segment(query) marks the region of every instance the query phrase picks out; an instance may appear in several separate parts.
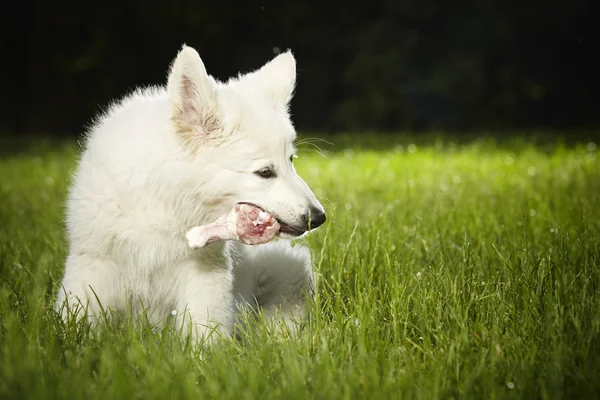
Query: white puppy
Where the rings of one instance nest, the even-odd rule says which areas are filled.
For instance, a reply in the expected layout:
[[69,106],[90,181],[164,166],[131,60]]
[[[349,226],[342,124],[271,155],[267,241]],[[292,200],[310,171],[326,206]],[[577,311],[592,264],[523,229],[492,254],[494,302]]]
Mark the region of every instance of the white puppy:
[[[195,227],[213,223],[227,214],[237,205],[249,205],[273,218],[268,236],[251,243],[264,243],[276,235],[285,239],[298,237],[326,222],[324,210],[306,184],[296,173],[293,166],[295,132],[287,110],[295,84],[295,60],[290,52],[281,54],[258,70],[223,83],[209,76],[197,52],[185,45],[172,64],[166,87],[140,90],[113,105],[88,132],[86,144],[71,187],[67,211],[67,224],[70,244],[65,273],[59,292],[57,306],[64,314],[66,307],[82,304],[91,320],[98,316],[101,307],[124,310],[144,304],[153,322],[163,322],[173,311],[199,340],[214,328],[225,333],[231,332],[236,310],[235,299],[254,307],[262,307],[269,316],[280,306],[285,319],[304,315],[305,295],[311,292],[312,269],[308,250],[283,241],[250,246],[222,241],[190,247],[185,234]],[[241,239],[237,236],[218,239]],[[182,320],[185,310],[189,317]]]

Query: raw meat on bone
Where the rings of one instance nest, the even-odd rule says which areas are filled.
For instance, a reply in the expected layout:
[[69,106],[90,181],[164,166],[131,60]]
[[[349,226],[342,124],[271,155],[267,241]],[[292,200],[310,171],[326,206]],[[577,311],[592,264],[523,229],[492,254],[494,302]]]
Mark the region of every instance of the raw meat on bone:
[[235,205],[229,213],[220,217],[214,222],[201,226],[194,227],[186,233],[186,237],[191,248],[200,248],[220,240],[235,240],[245,244],[253,245],[266,243],[273,239],[279,231],[280,226],[276,219],[272,216],[258,207],[249,204],[241,203]]

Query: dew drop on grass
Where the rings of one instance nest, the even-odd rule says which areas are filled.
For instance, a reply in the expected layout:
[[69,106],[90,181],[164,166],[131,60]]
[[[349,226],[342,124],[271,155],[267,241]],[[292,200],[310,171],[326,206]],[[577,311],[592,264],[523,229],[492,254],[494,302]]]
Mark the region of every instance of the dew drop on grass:
[[407,146],[407,148],[408,152],[412,154],[416,152],[417,150],[417,146],[415,144],[411,144]]
[[448,185],[446,183],[443,183],[440,185],[440,189],[445,192],[448,191]]
[[535,217],[537,213],[535,209],[530,209],[530,212],[529,213],[531,217]]
[[587,149],[589,152],[593,152],[596,151],[597,145],[595,143],[591,142],[590,141],[587,145]]
[[400,153],[404,152],[404,147],[401,145],[397,145],[394,148],[394,150],[396,153]]
[[536,168],[532,166],[531,165],[528,169],[528,174],[531,176],[535,176],[536,174]]
[[49,176],[48,175],[45,179],[46,184],[50,186],[52,186],[54,184],[54,180],[53,177]]
[[509,166],[513,164],[514,163],[514,159],[510,156],[507,156],[504,160],[505,165]]
[[508,381],[507,386],[509,389],[513,389],[515,385],[514,384],[513,382],[509,382]]
[[345,208],[346,210],[350,210],[352,209],[352,205],[348,203],[346,205],[345,203]]
[[452,180],[454,184],[458,184],[462,181],[461,180],[460,176],[456,175],[457,176],[454,176]]

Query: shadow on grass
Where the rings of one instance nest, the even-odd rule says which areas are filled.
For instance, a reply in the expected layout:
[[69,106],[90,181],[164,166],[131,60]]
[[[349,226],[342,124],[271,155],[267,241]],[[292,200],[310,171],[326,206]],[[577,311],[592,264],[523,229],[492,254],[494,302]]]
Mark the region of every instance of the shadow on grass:
[[600,139],[600,132],[592,131],[555,132],[548,131],[528,132],[514,131],[510,132],[428,132],[424,133],[404,132],[396,133],[374,132],[359,132],[334,134],[330,133],[299,133],[299,145],[304,148],[318,146],[320,150],[334,153],[350,148],[357,150],[389,151],[401,146],[405,149],[412,144],[418,147],[434,147],[442,150],[474,145],[517,152],[527,147],[534,146],[545,153],[551,153],[558,148],[573,148],[581,144],[585,145],[590,142],[598,143]]
[[33,156],[44,156],[50,153],[62,153],[66,151],[78,150],[81,139],[73,136],[54,136],[29,135],[17,137],[0,137],[0,159],[5,159],[24,156],[30,157]]
[[[346,133],[302,132],[298,133],[298,143],[301,148],[334,153],[350,148],[355,149],[382,151],[392,150],[398,146],[406,147],[411,144],[421,147],[428,147],[433,146],[440,149],[473,145],[509,150],[517,152],[527,146],[534,146],[545,152],[551,153],[557,148],[570,148],[591,142],[600,143],[600,129],[590,129],[573,131],[521,131],[433,132],[350,132]],[[16,137],[0,137],[0,158],[5,158],[19,156],[45,155],[49,152],[62,152],[67,148],[71,150],[78,149],[83,141],[83,136],[71,135],[27,135]]]

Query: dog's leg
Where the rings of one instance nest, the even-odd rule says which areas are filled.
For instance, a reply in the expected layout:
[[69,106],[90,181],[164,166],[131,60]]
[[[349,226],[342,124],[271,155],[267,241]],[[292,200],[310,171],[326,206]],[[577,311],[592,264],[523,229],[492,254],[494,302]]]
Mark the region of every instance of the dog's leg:
[[178,275],[177,290],[177,307],[174,311],[177,329],[182,329],[184,335],[191,334],[199,342],[211,343],[218,338],[220,334],[230,336],[233,323],[233,313],[232,309],[233,299],[232,293],[233,279],[230,262],[224,266],[222,262],[208,263],[201,263],[195,259],[177,266]]
[[237,296],[238,310],[242,312],[251,309],[264,311],[265,316],[276,331],[281,332],[283,328],[293,335],[297,334],[299,325],[306,317],[306,299],[313,296],[315,279],[313,275],[310,252],[306,247],[298,246],[292,247],[290,243],[285,241],[279,241],[253,247],[234,243],[231,249],[234,261],[234,292]]
[[102,309],[106,310],[118,306],[122,291],[117,274],[118,270],[112,262],[81,254],[77,255],[70,254],[67,260],[65,272],[57,297],[56,308],[66,322],[70,316],[82,317],[85,312],[92,323],[96,323]]

